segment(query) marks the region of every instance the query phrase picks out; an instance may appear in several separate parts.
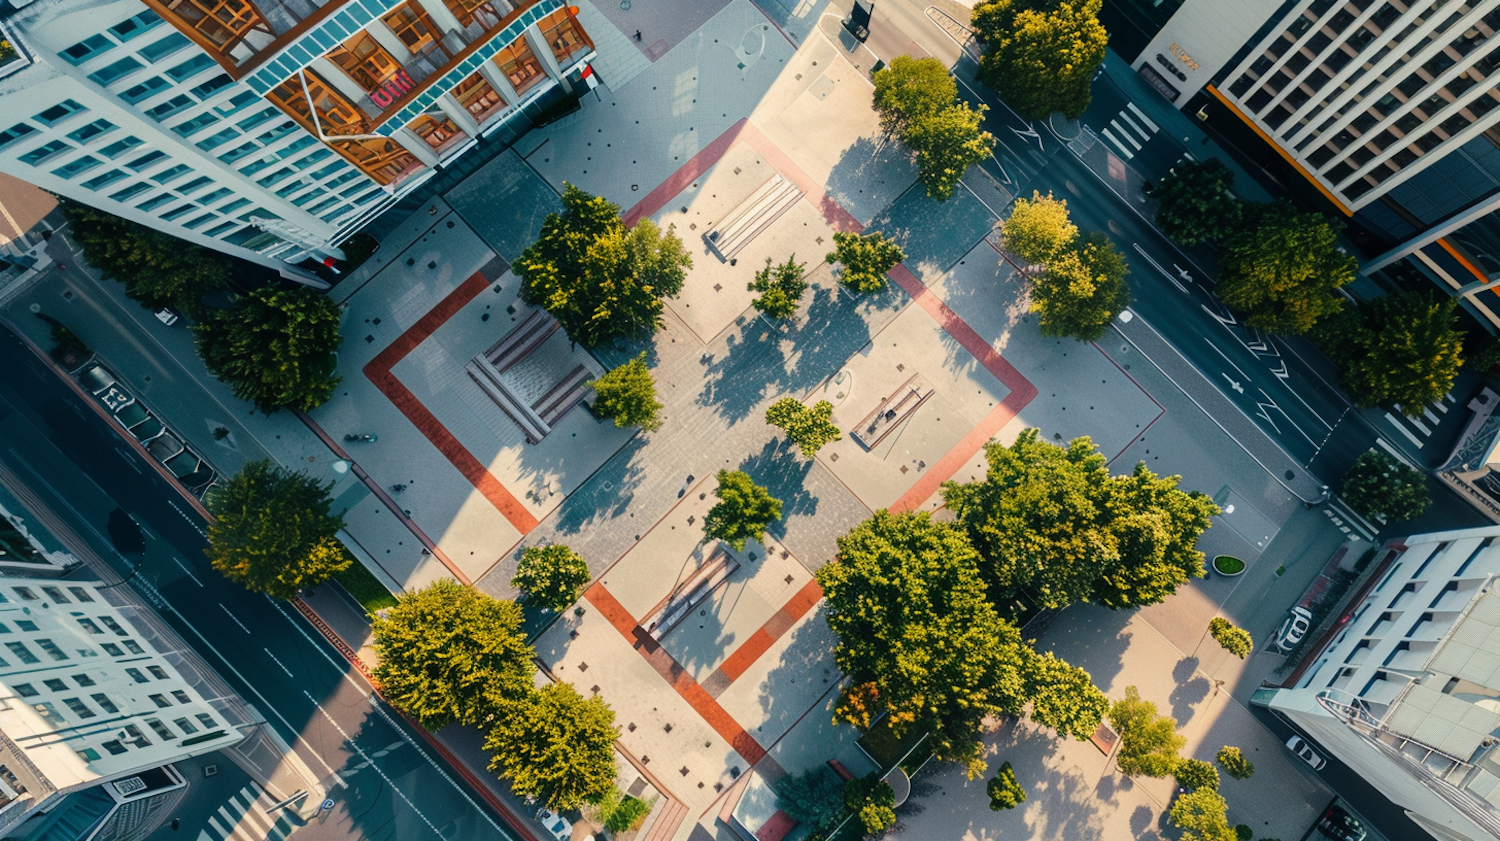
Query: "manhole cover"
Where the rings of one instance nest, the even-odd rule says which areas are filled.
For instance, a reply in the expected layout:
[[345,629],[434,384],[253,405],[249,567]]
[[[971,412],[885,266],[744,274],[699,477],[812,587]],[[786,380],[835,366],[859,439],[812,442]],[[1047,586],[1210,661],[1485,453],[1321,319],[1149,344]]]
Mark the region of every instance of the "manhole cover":
[[632,5],[631,0],[621,0],[619,5],[622,10],[629,10]]

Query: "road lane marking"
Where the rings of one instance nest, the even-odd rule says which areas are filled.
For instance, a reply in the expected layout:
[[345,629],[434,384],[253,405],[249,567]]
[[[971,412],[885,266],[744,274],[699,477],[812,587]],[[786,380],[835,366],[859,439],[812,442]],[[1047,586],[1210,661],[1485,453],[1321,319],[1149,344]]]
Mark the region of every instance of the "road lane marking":
[[1182,293],[1188,293],[1189,291],[1178,278],[1170,273],[1152,258],[1147,253],[1139,243],[1133,243],[1133,246],[1140,255],[1178,288]]
[[1132,102],[1127,102],[1127,108],[1133,113],[1154,132],[1158,131],[1159,127],[1143,112]]
[[192,579],[200,588],[205,586],[198,580],[190,568],[183,563],[184,562],[175,556],[172,556],[172,560],[182,569],[188,577]]
[[191,527],[202,536],[206,538],[207,535],[197,522],[188,515],[177,505],[175,501],[168,500],[168,504],[181,516],[186,520]]
[[1448,407],[1440,400],[1432,402],[1431,406],[1441,412],[1445,414],[1449,411]]
[[219,606],[245,633],[250,634],[250,630],[224,605],[220,602]]
[[1403,463],[1416,469],[1420,470],[1405,454],[1398,451],[1388,443],[1378,436],[1375,440],[1378,445],[1394,458]]
[[1151,138],[1151,133],[1144,130],[1127,114],[1122,111],[1118,116],[1123,120],[1143,138],[1143,141],[1149,141]]
[[1419,439],[1403,424],[1394,416],[1389,412],[1385,412],[1385,418],[1417,447],[1421,448],[1424,442]]
[[[295,676],[269,649],[263,647],[263,651],[290,677],[295,678]],[[310,694],[308,697],[311,698]]]

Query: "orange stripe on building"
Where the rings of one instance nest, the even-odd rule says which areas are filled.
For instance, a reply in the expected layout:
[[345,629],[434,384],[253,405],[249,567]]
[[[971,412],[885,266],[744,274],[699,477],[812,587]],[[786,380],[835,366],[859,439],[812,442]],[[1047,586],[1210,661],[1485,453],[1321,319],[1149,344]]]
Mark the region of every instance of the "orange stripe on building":
[[1239,118],[1300,173],[1346,216],[1352,216],[1353,212],[1317,179],[1280,144],[1272,138],[1213,85],[1209,85],[1206,90],[1210,93]]

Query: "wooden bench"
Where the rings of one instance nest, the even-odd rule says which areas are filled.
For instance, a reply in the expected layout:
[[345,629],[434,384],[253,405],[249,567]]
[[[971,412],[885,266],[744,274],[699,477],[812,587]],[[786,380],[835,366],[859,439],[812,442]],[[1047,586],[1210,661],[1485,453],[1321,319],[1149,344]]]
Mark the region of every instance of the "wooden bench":
[[707,232],[704,237],[710,248],[719,255],[721,260],[727,262],[802,198],[802,191],[793,183],[780,174],[776,174],[766,181],[726,216],[724,221]]
[[545,341],[560,325],[544,311],[540,309],[534,309],[526,319],[481,356],[498,372],[502,372],[513,365]]
[[658,641],[662,638],[731,575],[739,568],[739,561],[721,548],[675,589],[641,625],[646,632]]
[[871,450],[935,394],[935,390],[918,376],[914,374],[880,403],[851,431],[851,436],[867,450]]

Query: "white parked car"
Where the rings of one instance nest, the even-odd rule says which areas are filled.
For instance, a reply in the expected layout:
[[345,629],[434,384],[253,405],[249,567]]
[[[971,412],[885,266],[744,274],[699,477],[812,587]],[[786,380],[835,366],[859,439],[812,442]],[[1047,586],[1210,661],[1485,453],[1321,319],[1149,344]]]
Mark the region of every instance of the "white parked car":
[[1314,751],[1308,743],[1300,736],[1293,735],[1286,743],[1287,748],[1311,767],[1314,771],[1321,770],[1326,764],[1326,759]]
[[549,809],[543,808],[538,811],[536,815],[537,819],[557,841],[570,841],[573,828],[569,821]]
[[165,325],[170,326],[176,323],[180,318],[179,314],[170,308],[165,307],[155,312],[155,317]]
[[1284,652],[1289,651],[1297,646],[1304,638],[1309,631],[1312,618],[1312,614],[1307,609],[1300,606],[1293,606],[1274,636],[1273,643],[1277,648]]

